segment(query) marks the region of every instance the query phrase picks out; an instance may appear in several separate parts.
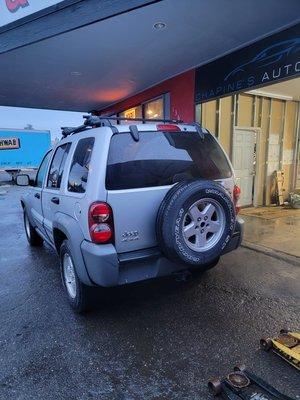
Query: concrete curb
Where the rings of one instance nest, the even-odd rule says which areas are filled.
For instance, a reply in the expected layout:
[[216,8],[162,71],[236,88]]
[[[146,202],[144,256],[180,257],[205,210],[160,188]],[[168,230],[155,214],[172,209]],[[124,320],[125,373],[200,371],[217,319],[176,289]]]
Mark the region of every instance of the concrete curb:
[[298,266],[300,267],[300,257],[294,256],[274,249],[259,245],[243,240],[241,246],[245,248],[253,250],[267,255],[272,257],[289,263],[293,265]]

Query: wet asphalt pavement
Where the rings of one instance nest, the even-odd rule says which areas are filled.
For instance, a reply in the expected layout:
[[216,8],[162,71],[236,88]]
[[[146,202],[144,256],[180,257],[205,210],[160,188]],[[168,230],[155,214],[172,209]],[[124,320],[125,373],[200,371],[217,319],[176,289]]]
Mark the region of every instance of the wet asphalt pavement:
[[10,187],[7,194],[0,195],[0,257],[0,400],[65,399],[71,400],[94,399],[181,399],[204,400],[212,398],[205,387],[209,377],[226,375],[236,363],[245,363],[248,367],[287,394],[300,400],[300,381],[298,372],[275,355],[262,352],[259,348],[259,338],[267,334],[274,335],[282,328],[299,329],[300,313],[300,268],[244,248],[225,256],[217,267],[201,276],[194,276],[186,282],[178,282],[171,278],[106,291],[99,296],[99,309],[84,316],[75,315],[66,301],[60,280],[57,257],[53,251],[45,246],[40,249],[31,249],[26,242],[19,199],[22,188]]

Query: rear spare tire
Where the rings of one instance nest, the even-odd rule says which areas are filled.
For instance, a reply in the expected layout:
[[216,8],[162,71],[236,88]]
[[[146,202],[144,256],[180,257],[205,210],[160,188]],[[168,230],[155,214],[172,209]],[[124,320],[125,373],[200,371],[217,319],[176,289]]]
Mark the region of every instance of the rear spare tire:
[[157,233],[157,239],[162,252],[169,259],[175,262],[204,267],[213,263],[221,254],[232,235],[234,230],[236,217],[233,203],[225,189],[219,184],[215,182],[204,180],[198,180],[177,184],[168,192],[163,201],[158,212],[156,227]]

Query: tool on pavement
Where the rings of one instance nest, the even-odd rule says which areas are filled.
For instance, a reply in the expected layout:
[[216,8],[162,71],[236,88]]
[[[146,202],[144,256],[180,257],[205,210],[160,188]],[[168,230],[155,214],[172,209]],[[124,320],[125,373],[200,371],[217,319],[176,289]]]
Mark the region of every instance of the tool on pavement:
[[218,379],[212,379],[208,382],[208,386],[213,395],[218,396],[219,394],[221,398],[231,400],[241,400],[239,399],[248,400],[295,400],[281,393],[272,386],[251,372],[247,370],[243,364],[235,367],[233,372],[229,373],[227,377],[220,380]]
[[283,329],[277,337],[273,338],[262,338],[260,341],[261,348],[266,351],[270,351],[271,350],[292,365],[297,369],[300,370],[300,332],[292,332]]

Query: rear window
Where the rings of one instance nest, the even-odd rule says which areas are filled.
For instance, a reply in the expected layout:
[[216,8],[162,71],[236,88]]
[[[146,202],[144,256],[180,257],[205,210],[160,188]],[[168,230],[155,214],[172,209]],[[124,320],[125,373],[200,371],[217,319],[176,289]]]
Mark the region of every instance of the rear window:
[[161,186],[174,184],[180,181],[196,178],[203,178],[213,180],[231,177],[232,173],[227,160],[222,150],[216,141],[210,134],[205,134],[204,140],[195,132],[141,132],[139,141],[135,142],[129,133],[117,134],[112,137],[109,152],[106,179],[106,188],[110,190],[126,189]]

